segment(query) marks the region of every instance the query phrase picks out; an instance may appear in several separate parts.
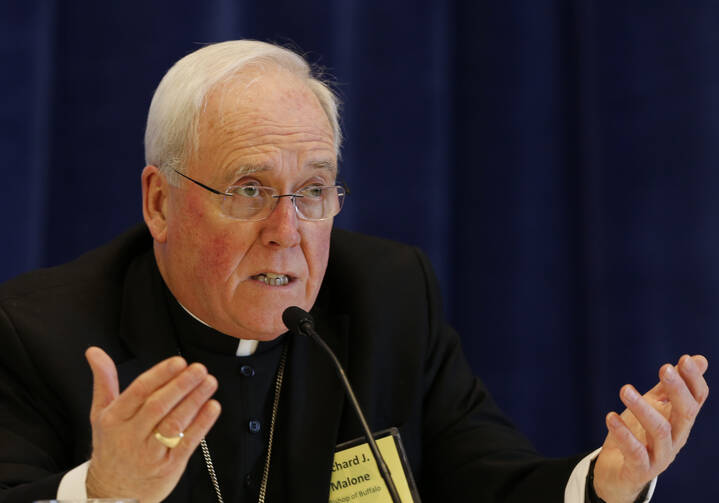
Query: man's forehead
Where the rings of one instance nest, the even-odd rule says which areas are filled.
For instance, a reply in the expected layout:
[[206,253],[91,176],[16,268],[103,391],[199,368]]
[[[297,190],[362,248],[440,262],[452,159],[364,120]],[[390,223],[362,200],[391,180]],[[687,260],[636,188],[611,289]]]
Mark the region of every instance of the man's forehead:
[[213,178],[219,182],[231,183],[248,174],[278,171],[283,162],[282,157],[286,151],[297,155],[298,168],[303,171],[324,171],[334,178],[337,172],[337,161],[334,142],[334,133],[324,110],[315,95],[305,81],[283,69],[272,66],[243,72],[217,85],[209,94],[199,118],[195,162],[202,167],[201,158],[208,159],[218,155],[220,159],[211,170],[215,172]]
[[306,80],[281,67],[274,63],[269,62],[265,64],[259,65],[252,64],[235,73],[229,75],[213,86],[208,93],[203,112],[209,112],[220,116],[239,107],[251,110],[271,96],[279,101],[298,100],[304,101],[308,99],[315,102],[316,98],[307,84]]
[[303,79],[287,70],[271,64],[269,68],[253,69],[229,76],[217,84],[208,93],[198,116],[199,130],[212,130],[213,135],[217,134],[216,128],[223,128],[222,135],[242,133],[245,126],[265,122],[281,125],[299,124],[306,127],[309,120],[316,130],[310,134],[335,136],[328,116],[317,96],[309,86],[307,80]]

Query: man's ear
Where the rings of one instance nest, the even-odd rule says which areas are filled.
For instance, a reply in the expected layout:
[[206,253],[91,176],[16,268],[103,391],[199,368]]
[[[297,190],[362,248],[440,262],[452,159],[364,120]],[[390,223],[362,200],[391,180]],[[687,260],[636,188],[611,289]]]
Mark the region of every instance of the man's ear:
[[142,194],[142,207],[144,220],[149,229],[151,234],[156,242],[161,243],[165,242],[167,234],[167,211],[169,192],[169,185],[166,179],[155,165],[149,165],[144,168],[141,176]]

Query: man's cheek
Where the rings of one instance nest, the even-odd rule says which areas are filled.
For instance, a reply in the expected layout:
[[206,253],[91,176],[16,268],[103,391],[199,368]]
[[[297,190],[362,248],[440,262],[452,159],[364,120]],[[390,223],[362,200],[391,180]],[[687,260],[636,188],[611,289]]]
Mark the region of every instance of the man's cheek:
[[244,256],[244,252],[241,246],[229,239],[223,236],[215,236],[207,239],[205,244],[200,251],[200,255],[199,260],[202,265],[207,268],[206,272],[214,276],[217,275],[224,277],[229,276],[233,271],[237,269]]
[[329,256],[331,232],[331,225],[329,227],[316,235],[311,237],[310,245],[312,248],[308,251],[310,266],[314,273],[322,276],[318,279],[321,281],[327,265]]
[[311,247],[305,249],[305,256],[308,263],[309,275],[309,280],[306,286],[309,298],[314,302],[321,286],[327,267],[329,255],[330,230],[316,235]]
[[201,249],[201,260],[205,265],[213,270],[220,268],[220,269],[227,263],[228,257],[228,250],[229,246],[226,240],[220,237],[215,237],[209,239]]

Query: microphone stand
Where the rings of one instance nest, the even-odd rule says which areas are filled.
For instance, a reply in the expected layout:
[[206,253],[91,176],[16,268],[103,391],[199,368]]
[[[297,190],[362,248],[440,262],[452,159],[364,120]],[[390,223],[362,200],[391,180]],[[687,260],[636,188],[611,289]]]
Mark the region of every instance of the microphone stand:
[[[302,335],[307,335],[313,340],[329,355],[333,362],[337,372],[344,385],[346,392],[356,412],[381,475],[385,482],[393,502],[394,503],[402,503],[393,481],[389,470],[380,452],[355,395],[347,377],[339,361],[333,351],[317,333],[314,329],[312,317],[301,309],[296,307],[287,309],[283,315],[283,320],[288,327],[296,326],[298,332]],[[296,323],[289,323],[285,321],[285,317],[290,310],[295,311],[294,315],[299,315]]]

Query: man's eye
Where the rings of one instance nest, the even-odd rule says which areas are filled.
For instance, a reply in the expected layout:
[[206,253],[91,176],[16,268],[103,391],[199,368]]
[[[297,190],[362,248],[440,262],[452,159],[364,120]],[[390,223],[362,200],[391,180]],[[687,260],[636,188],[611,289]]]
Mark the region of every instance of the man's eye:
[[243,186],[235,188],[234,192],[238,195],[246,197],[253,198],[260,196],[260,188],[257,186],[247,185],[249,186]]
[[305,188],[301,192],[305,197],[316,198],[322,198],[323,186],[310,186]]

